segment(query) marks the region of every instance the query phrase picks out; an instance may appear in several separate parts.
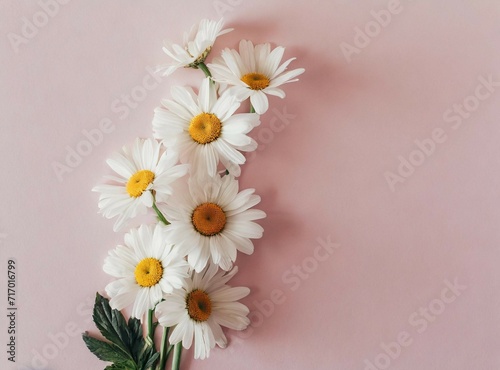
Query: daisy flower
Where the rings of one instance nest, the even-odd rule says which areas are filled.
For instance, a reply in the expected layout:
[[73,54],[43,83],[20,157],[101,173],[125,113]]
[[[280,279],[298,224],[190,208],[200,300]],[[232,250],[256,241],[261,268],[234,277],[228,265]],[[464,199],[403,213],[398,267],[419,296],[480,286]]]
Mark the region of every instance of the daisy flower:
[[222,30],[223,24],[223,20],[215,21],[204,19],[197,25],[193,25],[189,33],[184,33],[183,45],[179,45],[174,43],[165,41],[163,51],[175,61],[158,67],[159,71],[164,70],[163,75],[170,75],[176,70],[181,67],[187,67],[198,68],[199,64],[204,62],[211,50],[217,37],[232,31],[234,29],[228,29]]
[[194,338],[195,345],[194,350],[194,359],[204,359],[209,357],[210,350],[214,348],[216,343],[220,348],[226,348],[227,340],[222,330],[221,325],[234,330],[244,330],[250,323],[248,317],[249,309],[238,300],[248,295],[250,291],[247,287],[231,287],[225,284],[237,273],[237,266],[229,272],[219,271],[216,265],[210,264],[200,273],[193,272],[191,278],[185,280],[183,287],[166,296],[164,301],[159,304],[156,309],[156,315],[160,324],[165,327],[170,327],[176,325],[169,338],[171,345],[182,341],[183,348],[190,349]]
[[230,270],[237,255],[237,250],[246,254],[253,254],[254,247],[251,239],[261,238],[263,233],[263,227],[252,221],[264,218],[266,215],[263,211],[251,208],[260,202],[261,198],[254,194],[255,189],[248,189],[238,192],[238,182],[231,174],[222,178],[218,176],[204,179],[196,178],[190,178],[186,187],[180,185],[176,189],[176,196],[169,199],[166,205],[158,205],[171,224],[168,229],[169,236],[179,253],[187,256],[188,262],[197,272],[201,271],[207,264],[210,259],[224,270]]
[[280,46],[271,51],[269,43],[256,45],[255,48],[251,41],[241,40],[239,47],[239,53],[235,50],[225,49],[222,53],[222,58],[215,58],[213,64],[209,64],[209,67],[212,71],[214,80],[224,84],[231,85],[230,90],[241,102],[249,97],[253,107],[258,114],[262,114],[266,112],[269,104],[266,94],[277,96],[281,98],[285,98],[285,93],[279,86],[285,83],[297,81],[296,77],[304,72],[303,68],[296,69],[286,72],[285,71],[290,63],[294,58],[289,59],[280,66],[279,65],[284,54],[285,48]]
[[171,193],[171,183],[188,172],[188,165],[176,165],[178,156],[171,152],[161,154],[161,146],[157,141],[150,139],[136,139],[132,148],[123,147],[122,152],[116,154],[111,158],[107,160],[108,165],[119,175],[106,178],[112,181],[116,184],[107,184],[96,186],[92,190],[101,193],[98,205],[102,214],[108,219],[118,216],[113,228],[116,232],[122,227],[126,220],[145,213],[148,207],[152,207],[155,197],[160,201],[165,201]]
[[182,163],[191,163],[191,173],[208,173],[211,177],[216,175],[219,161],[235,176],[239,176],[241,171],[239,165],[245,163],[245,158],[240,151],[252,151],[256,149],[258,143],[247,135],[252,129],[260,124],[259,115],[252,113],[233,114],[239,108],[240,103],[235,97],[228,93],[224,93],[218,99],[215,85],[211,82],[210,78],[205,78],[201,85],[198,96],[190,88],[180,87],[173,87],[171,93],[174,100],[163,100],[163,107],[156,108],[153,123],[154,136],[170,149],[178,154]]
[[188,273],[189,267],[185,259],[174,252],[171,243],[165,234],[165,226],[156,223],[156,226],[141,225],[138,229],[133,229],[125,235],[125,246],[120,246],[109,252],[109,256],[105,260],[103,269],[106,273],[119,279],[106,286],[106,291],[110,298],[110,304],[113,309],[120,310],[133,304],[131,316],[141,319],[149,309],[153,309],[162,299],[165,293],[170,293],[174,290],[182,287],[185,279],[189,277]]

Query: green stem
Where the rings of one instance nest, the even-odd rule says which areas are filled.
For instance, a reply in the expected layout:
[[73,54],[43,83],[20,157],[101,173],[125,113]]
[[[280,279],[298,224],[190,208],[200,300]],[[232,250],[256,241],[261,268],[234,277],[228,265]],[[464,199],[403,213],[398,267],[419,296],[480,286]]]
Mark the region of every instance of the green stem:
[[252,104],[250,104],[250,113],[255,113],[255,110]]
[[153,205],[152,207],[155,211],[158,217],[158,219],[166,225],[168,225],[170,224],[167,219],[166,219],[162,213],[158,208],[156,204],[156,200],[154,192],[153,194],[152,192],[153,196]]
[[182,349],[182,341],[175,344],[171,370],[179,370],[180,366],[181,355]]
[[202,70],[204,73],[206,77],[212,77],[211,73],[208,68],[204,62],[200,62],[198,65],[198,68]]
[[160,361],[157,370],[164,370],[170,353],[169,348],[170,346],[167,345],[167,341],[169,329],[168,327],[164,327],[163,330],[160,352]]
[[154,309],[150,309],[149,311],[148,309],[148,325],[147,327],[148,331],[148,335],[149,337],[152,341],[154,344],[154,328],[153,323]]

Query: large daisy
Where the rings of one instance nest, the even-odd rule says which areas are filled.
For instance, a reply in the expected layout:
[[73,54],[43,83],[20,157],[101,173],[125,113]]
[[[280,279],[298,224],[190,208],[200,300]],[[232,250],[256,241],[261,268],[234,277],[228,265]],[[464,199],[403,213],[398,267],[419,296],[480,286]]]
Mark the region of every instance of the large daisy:
[[106,178],[114,183],[96,186],[92,190],[101,193],[98,205],[102,214],[107,218],[112,218],[118,216],[113,228],[116,232],[124,225],[125,221],[139,214],[144,214],[148,207],[152,207],[155,196],[158,201],[166,201],[172,190],[170,184],[177,179],[185,175],[188,171],[188,165],[176,165],[178,158],[174,152],[161,153],[161,146],[157,141],[150,139],[136,139],[132,148],[124,147],[121,153],[117,153],[111,158],[107,160],[108,165],[119,175]]
[[167,205],[159,205],[171,224],[168,229],[169,236],[180,254],[187,255],[189,264],[198,272],[204,269],[210,259],[226,271],[231,269],[232,263],[236,260],[237,250],[246,254],[253,254],[254,247],[251,239],[262,238],[263,228],[253,221],[264,218],[266,215],[263,211],[251,208],[260,202],[261,198],[254,194],[255,189],[248,189],[238,192],[238,182],[233,176],[228,175],[221,178],[218,175],[210,179],[190,178],[186,187],[179,183],[176,189],[176,196],[169,198]]
[[194,359],[204,359],[209,357],[210,350],[214,348],[216,343],[220,348],[226,348],[227,340],[222,330],[221,325],[234,330],[244,330],[250,322],[247,316],[249,312],[248,308],[237,301],[249,294],[250,290],[245,287],[231,287],[226,284],[234,275],[238,271],[236,266],[230,272],[218,271],[216,265],[210,264],[200,273],[193,272],[192,277],[186,280],[182,288],[175,290],[165,297],[165,301],[161,302],[156,309],[156,315],[160,324],[165,327],[170,327],[176,325],[168,341],[172,344],[182,341],[183,348],[190,349],[194,338],[195,345],[194,350]]
[[141,225],[138,229],[133,229],[125,235],[125,245],[110,251],[103,268],[105,272],[117,278],[117,280],[107,285],[106,290],[111,299],[110,304],[113,309],[120,310],[133,304],[131,315],[141,319],[147,310],[152,309],[161,301],[165,293],[170,293],[174,290],[182,287],[185,279],[189,277],[188,272],[189,266],[183,257],[174,252],[172,244],[165,234],[165,226],[158,224],[154,226]]
[[190,32],[185,32],[182,46],[165,40],[164,44],[163,51],[175,61],[171,63],[159,66],[158,70],[163,71],[163,75],[170,75],[177,69],[181,67],[189,67],[198,68],[199,64],[204,62],[211,50],[217,37],[233,30],[227,29],[222,30],[223,24],[223,20],[215,21],[204,19],[200,23],[192,26]]
[[251,151],[256,149],[258,143],[247,135],[252,129],[260,124],[259,116],[254,113],[248,113],[234,114],[241,104],[235,97],[226,92],[218,98],[215,85],[209,78],[205,78],[201,85],[198,96],[190,88],[180,87],[173,87],[171,93],[174,100],[163,100],[163,107],[156,108],[153,123],[154,136],[165,144],[169,149],[179,154],[181,163],[191,163],[191,173],[208,173],[211,177],[216,175],[219,161],[235,176],[239,176],[241,171],[239,165],[245,163],[245,158],[240,151]]
[[266,112],[269,104],[266,94],[277,96],[281,98],[285,98],[285,92],[279,87],[285,83],[297,81],[296,77],[304,72],[304,68],[300,68],[285,72],[288,66],[295,58],[288,59],[281,66],[279,65],[283,56],[285,48],[280,46],[271,51],[270,43],[256,45],[255,48],[251,41],[241,40],[239,47],[239,53],[235,50],[231,50],[227,48],[222,52],[222,58],[217,58],[208,66],[212,71],[214,80],[223,84],[232,85],[229,90],[241,101],[249,98],[253,107],[258,114],[262,114]]

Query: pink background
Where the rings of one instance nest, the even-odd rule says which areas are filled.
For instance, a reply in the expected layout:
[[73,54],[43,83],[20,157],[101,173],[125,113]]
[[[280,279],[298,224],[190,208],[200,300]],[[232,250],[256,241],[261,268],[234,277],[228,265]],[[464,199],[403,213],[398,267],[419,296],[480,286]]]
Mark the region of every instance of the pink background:
[[[381,368],[412,370],[500,370],[500,229],[497,224],[500,216],[500,87],[478,88],[483,100],[474,98],[481,76],[500,82],[500,6],[498,1],[403,1],[385,28],[375,26],[373,14],[387,8],[389,1],[263,1],[73,1],[61,6],[16,53],[7,35],[22,33],[23,16],[32,21],[42,9],[36,1],[10,1],[0,4],[0,56],[1,168],[2,178],[0,232],[0,336],[2,369],[102,369],[105,365],[87,351],[78,333],[96,328],[89,321],[94,295],[112,280],[102,270],[103,258],[124,236],[111,230],[113,222],[97,214],[97,195],[89,190],[110,172],[104,160],[136,137],[151,137],[153,111],[163,97],[169,97],[170,85],[198,85],[203,73],[184,69],[165,79],[137,102],[135,109],[116,111],[122,95],[137,94],[144,79],[155,85],[145,69],[168,61],[161,49],[163,38],[180,41],[183,32],[203,17],[218,19],[223,11],[227,24],[237,30],[218,39],[212,57],[224,47],[236,47],[241,38],[287,46],[285,58],[298,57],[292,66],[307,69],[300,82],[285,86],[287,99],[271,98],[271,107],[254,133],[261,146],[255,157],[242,168],[241,188],[255,187],[263,199],[260,208],[266,211],[264,239],[257,241],[253,256],[238,255],[239,274],[233,283],[250,287],[253,293],[243,301],[251,308],[253,325],[246,333],[227,332],[231,344],[227,350],[215,349],[207,361],[195,361],[185,352],[183,369],[371,369],[367,360]],[[17,363],[6,362],[7,326],[6,267],[8,258],[17,259]],[[56,162],[64,163],[69,148],[76,149],[86,139],[81,130],[94,130],[107,117],[115,127],[59,182],[52,165]],[[349,63],[341,49],[342,43],[353,44],[358,27],[374,34]],[[420,164],[392,190],[384,174],[397,173],[402,158]],[[471,109],[461,123],[442,118],[465,100]],[[339,246],[328,254],[316,247],[328,238]],[[427,143],[430,156],[419,155],[415,140]],[[446,286],[446,280],[466,288],[453,294]],[[440,143],[428,144],[436,128],[441,128]],[[273,108],[294,116],[284,122]],[[269,303],[281,293],[279,304]]]

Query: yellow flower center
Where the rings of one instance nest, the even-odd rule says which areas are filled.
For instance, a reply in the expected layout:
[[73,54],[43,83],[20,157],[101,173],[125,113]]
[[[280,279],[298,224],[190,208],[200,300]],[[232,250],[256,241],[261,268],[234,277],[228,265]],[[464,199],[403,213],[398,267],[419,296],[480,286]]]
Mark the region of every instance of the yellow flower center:
[[196,230],[201,234],[205,236],[212,236],[217,234],[222,231],[226,223],[226,216],[222,208],[216,204],[212,203],[203,203],[197,207],[194,211],[192,215],[192,222]]
[[268,87],[270,83],[270,79],[264,75],[259,73],[248,73],[241,77],[241,81],[245,82],[252,90],[260,90],[264,89]]
[[134,275],[137,282],[140,286],[145,287],[150,287],[156,285],[161,279],[163,275],[163,268],[161,263],[158,259],[152,258],[146,258],[139,262],[135,269]]
[[206,292],[196,289],[187,295],[186,302],[186,306],[189,315],[191,319],[198,322],[202,322],[206,321],[210,317],[212,310],[212,304],[210,298]]
[[193,118],[190,123],[188,131],[190,135],[194,141],[200,144],[206,144],[211,142],[219,138],[221,133],[222,127],[221,122],[217,116],[213,114],[209,113],[201,113]]
[[126,186],[126,190],[131,197],[138,197],[142,195],[142,194],[153,181],[155,177],[154,173],[148,170],[140,170],[131,176]]

